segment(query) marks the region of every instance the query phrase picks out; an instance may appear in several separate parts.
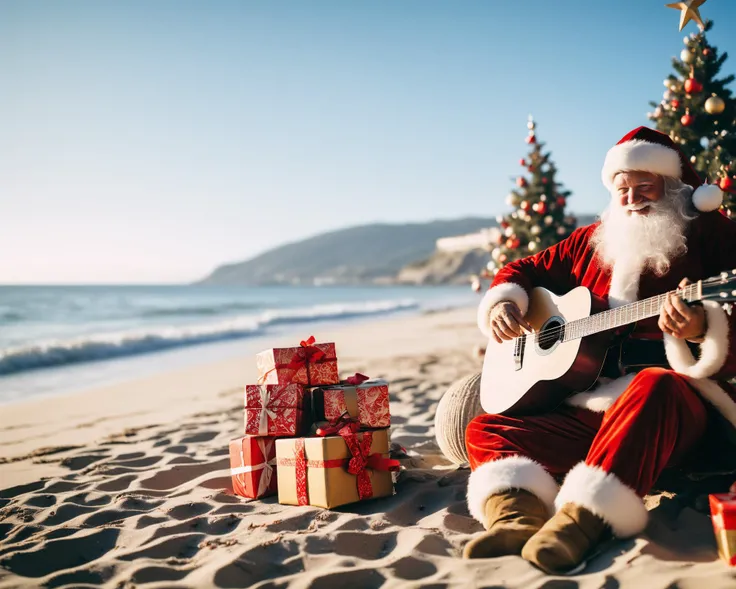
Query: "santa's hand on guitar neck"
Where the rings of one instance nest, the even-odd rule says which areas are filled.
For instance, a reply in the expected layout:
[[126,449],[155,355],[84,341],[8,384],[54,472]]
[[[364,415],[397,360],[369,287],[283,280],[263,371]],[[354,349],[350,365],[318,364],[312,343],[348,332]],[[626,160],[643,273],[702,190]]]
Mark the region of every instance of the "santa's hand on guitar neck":
[[[688,306],[680,297],[670,292],[662,307],[658,323],[659,328],[665,333],[679,339],[685,339],[697,342],[703,338],[707,327],[705,313],[702,306]],[[678,286],[678,291],[691,283],[687,278],[682,280]]]
[[525,330],[532,331],[532,327],[526,322],[518,305],[510,301],[501,301],[494,306],[491,310],[489,319],[494,339],[499,343],[505,340],[510,340],[523,334]]

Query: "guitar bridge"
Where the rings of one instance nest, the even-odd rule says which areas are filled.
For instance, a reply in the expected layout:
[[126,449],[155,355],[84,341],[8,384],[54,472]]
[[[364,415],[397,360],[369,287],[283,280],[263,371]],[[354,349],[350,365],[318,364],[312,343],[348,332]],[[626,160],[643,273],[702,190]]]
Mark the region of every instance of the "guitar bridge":
[[514,361],[515,371],[521,370],[522,366],[524,348],[525,340],[525,336],[522,336],[515,338],[514,347]]

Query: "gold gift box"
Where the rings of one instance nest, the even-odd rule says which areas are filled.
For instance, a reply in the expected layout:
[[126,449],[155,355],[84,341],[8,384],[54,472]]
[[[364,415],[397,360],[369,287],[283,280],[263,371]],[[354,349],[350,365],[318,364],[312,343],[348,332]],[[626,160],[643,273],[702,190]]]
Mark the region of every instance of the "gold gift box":
[[709,496],[712,520],[720,558],[732,566],[736,566],[736,493],[726,493],[722,494],[713,494]]
[[[281,504],[300,505],[299,499],[296,463],[299,445],[303,444],[306,467],[306,504],[326,508],[332,508],[361,500],[358,488],[358,476],[347,472],[347,465],[352,455],[344,439],[339,436],[324,437],[296,438],[280,439],[276,441],[276,454],[278,469],[278,500]],[[366,468],[372,490],[372,498],[389,496],[393,494],[393,481],[391,472]],[[366,434],[372,435],[369,455],[377,454],[388,460],[389,444],[388,429],[381,429],[355,434],[360,442]]]

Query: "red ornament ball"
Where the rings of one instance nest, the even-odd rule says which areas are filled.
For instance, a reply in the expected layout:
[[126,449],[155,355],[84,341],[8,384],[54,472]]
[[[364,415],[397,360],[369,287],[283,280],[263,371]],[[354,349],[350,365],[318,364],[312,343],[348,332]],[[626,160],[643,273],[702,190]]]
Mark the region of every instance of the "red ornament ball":
[[689,94],[695,94],[701,92],[703,88],[702,84],[694,78],[691,77],[686,80],[684,84],[685,91]]
[[719,187],[724,191],[730,191],[733,187],[733,181],[731,177],[727,176],[726,176],[721,179],[719,183]]
[[517,185],[522,188],[527,186],[527,182],[525,178],[524,177],[521,177],[517,178]]
[[526,162],[524,158],[522,158],[521,160],[520,158],[519,164],[522,166],[526,166]]
[[530,203],[527,201],[523,201],[520,203],[520,207],[523,211],[528,212],[531,207]]
[[694,121],[694,117],[688,113],[688,114],[683,115],[680,120],[682,125],[685,126],[690,126]]
[[534,134],[529,134],[531,135],[528,135],[525,141],[527,142],[525,143],[531,144],[536,143],[536,138]]
[[534,166],[530,165],[531,166],[527,166],[529,167],[527,168],[530,173],[533,173],[535,169]]
[[566,199],[563,197],[561,196],[557,198],[556,202],[558,206],[563,207],[566,205]]
[[712,53],[710,49],[710,48],[705,47],[702,51],[703,56],[708,57]]
[[508,228],[510,226],[508,222],[504,220],[504,221],[501,222],[500,225],[501,228],[504,229]]
[[542,179],[542,183],[545,184],[549,183],[548,182],[548,178],[544,177]]
[[680,101],[677,99],[673,99],[671,102],[671,106],[673,110],[674,110],[678,109],[680,105]]
[[499,257],[499,262],[504,263],[506,262],[508,258],[506,254],[501,254]]
[[544,215],[547,211],[547,207],[546,203],[542,202],[541,202],[537,204],[535,209],[538,214]]

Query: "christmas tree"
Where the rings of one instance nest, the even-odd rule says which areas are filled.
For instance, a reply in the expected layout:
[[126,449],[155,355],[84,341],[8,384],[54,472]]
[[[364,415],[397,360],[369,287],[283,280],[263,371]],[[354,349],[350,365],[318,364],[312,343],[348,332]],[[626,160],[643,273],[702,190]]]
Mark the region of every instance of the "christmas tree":
[[658,130],[668,134],[680,147],[693,164],[700,176],[712,183],[718,183],[724,193],[723,213],[736,219],[736,199],[732,191],[736,174],[736,101],[727,87],[734,79],[734,75],[718,78],[722,66],[727,58],[727,53],[719,54],[717,48],[709,44],[705,34],[712,28],[712,21],[706,21],[697,33],[693,33],[683,39],[685,47],[672,61],[675,74],[671,74],[664,82],[666,89],[661,103],[650,102],[655,109],[647,115],[655,122]]
[[527,125],[529,131],[525,142],[531,146],[527,157],[519,161],[520,165],[529,173],[520,175],[516,180],[516,188],[507,196],[507,203],[516,209],[509,214],[497,217],[501,232],[497,246],[491,250],[491,259],[482,277],[491,278],[507,263],[533,254],[553,245],[569,235],[576,227],[577,221],[575,217],[564,212],[570,192],[565,190],[555,179],[557,168],[550,158],[550,152],[544,152],[544,143],[537,140],[536,125],[531,116]]

